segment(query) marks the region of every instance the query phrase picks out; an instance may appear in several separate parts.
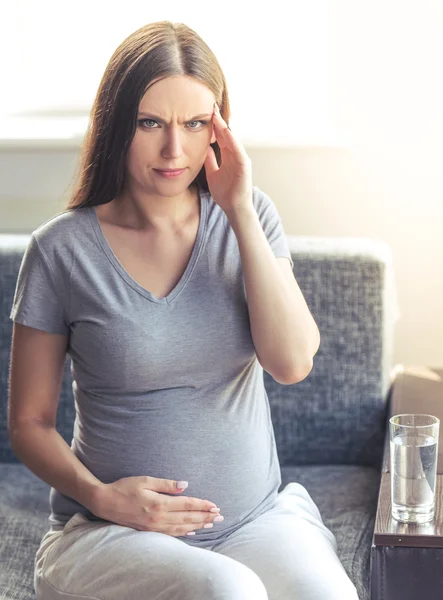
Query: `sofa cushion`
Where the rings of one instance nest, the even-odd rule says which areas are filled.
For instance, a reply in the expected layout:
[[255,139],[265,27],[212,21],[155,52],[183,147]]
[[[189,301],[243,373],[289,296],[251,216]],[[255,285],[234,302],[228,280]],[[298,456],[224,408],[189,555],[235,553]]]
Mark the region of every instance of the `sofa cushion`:
[[[307,489],[319,509],[325,524],[336,536],[340,558],[348,575],[356,586],[361,600],[369,600],[369,561],[380,475],[374,468],[349,465],[316,465],[310,466],[282,467],[282,489],[288,482],[297,481]],[[33,585],[34,558],[42,538],[49,527],[49,486],[38,478],[23,464],[0,464],[0,520],[2,532],[0,539],[0,597],[4,600],[35,600]]]

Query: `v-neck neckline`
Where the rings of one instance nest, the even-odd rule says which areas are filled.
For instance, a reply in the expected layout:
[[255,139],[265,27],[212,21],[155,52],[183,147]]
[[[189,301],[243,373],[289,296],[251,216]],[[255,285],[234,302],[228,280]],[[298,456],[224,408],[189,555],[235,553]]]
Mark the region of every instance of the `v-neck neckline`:
[[196,264],[201,251],[206,230],[207,222],[207,197],[209,192],[205,192],[198,183],[197,185],[200,203],[200,218],[196,238],[191,255],[185,270],[177,284],[168,295],[162,298],[157,297],[137,282],[122,265],[113,251],[106,238],[101,226],[94,206],[89,206],[89,214],[91,222],[101,247],[113,266],[125,281],[129,285],[139,293],[154,303],[168,305],[173,302],[183,289],[188,281]]

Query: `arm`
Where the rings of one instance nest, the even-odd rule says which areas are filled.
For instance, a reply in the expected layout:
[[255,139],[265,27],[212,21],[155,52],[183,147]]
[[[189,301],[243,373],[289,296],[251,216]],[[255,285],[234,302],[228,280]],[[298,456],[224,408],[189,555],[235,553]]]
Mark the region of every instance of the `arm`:
[[22,463],[39,478],[62,494],[74,499],[95,514],[97,492],[105,485],[93,475],[74,454],[66,442],[53,426],[40,422],[34,422],[28,421],[17,424],[14,430],[9,432],[11,448]]
[[318,328],[311,314],[301,291],[293,275],[290,263],[286,258],[276,258],[268,242],[255,209],[251,207],[226,213],[237,238],[241,257],[249,311],[251,331],[258,359],[263,368],[278,382],[284,384],[294,383],[306,377],[312,368],[312,360],[319,347],[320,337]]
[[93,475],[75,455],[64,439],[56,430],[56,416],[62,382],[67,343],[66,336],[46,332],[14,322],[13,329],[9,390],[8,421],[8,433],[12,450],[22,463],[38,477],[61,493],[74,499],[94,513],[95,494],[104,484]]

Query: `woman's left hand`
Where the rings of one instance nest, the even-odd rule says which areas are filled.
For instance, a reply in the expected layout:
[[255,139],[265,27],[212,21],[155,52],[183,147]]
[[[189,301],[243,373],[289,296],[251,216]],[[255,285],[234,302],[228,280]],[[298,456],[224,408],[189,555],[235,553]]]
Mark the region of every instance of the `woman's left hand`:
[[216,139],[221,151],[222,164],[219,168],[213,148],[209,146],[207,155],[204,163],[209,190],[213,199],[227,214],[238,209],[253,209],[252,196],[252,166],[251,161],[240,141],[236,138],[223,119],[219,111],[217,103],[214,105],[213,122]]

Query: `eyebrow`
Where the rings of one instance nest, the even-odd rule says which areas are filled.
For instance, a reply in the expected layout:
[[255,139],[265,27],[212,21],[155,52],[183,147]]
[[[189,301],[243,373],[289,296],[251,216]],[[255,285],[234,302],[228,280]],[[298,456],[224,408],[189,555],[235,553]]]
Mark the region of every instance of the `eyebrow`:
[[[166,121],[155,115],[143,112],[139,112],[139,116],[144,116],[158,121],[166,125]],[[189,122],[205,117],[209,117],[213,115],[210,113],[203,113],[205,114],[200,114],[193,117],[187,121],[185,122]]]

